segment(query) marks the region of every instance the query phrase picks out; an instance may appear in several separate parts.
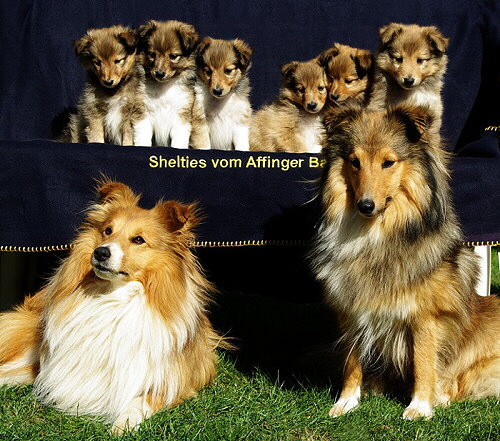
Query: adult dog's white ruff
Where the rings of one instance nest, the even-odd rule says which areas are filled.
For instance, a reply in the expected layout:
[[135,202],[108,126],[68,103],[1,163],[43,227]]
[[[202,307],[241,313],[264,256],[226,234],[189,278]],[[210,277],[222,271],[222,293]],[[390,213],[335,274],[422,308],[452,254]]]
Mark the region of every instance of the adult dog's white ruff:
[[104,415],[111,423],[138,410],[144,418],[152,412],[143,400],[141,408],[137,409],[138,403],[137,398],[149,392],[153,394],[166,386],[167,390],[165,405],[171,404],[176,396],[180,385],[178,368],[170,362],[169,354],[182,349],[192,331],[189,327],[190,319],[194,314],[193,304],[186,304],[187,317],[168,324],[148,305],[142,284],[138,282],[117,283],[110,293],[87,292],[80,289],[56,305],[52,311],[44,317],[46,321],[44,339],[47,352],[41,357],[40,372],[34,384],[34,391],[42,402],[53,405],[69,413]]

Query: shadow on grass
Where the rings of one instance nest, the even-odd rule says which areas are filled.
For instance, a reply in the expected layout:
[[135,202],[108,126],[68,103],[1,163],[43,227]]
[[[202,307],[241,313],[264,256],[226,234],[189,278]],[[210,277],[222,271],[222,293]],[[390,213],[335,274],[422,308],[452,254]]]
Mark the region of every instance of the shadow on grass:
[[303,304],[289,303],[271,298],[246,293],[224,292],[217,296],[217,305],[213,308],[211,318],[215,326],[219,331],[232,338],[237,350],[228,353],[229,358],[233,359],[238,370],[250,374],[256,367],[272,379],[278,379],[283,386],[292,388],[304,384],[331,388],[336,392],[341,385],[342,367],[342,356],[333,346],[339,335],[336,320],[332,312],[322,303]]

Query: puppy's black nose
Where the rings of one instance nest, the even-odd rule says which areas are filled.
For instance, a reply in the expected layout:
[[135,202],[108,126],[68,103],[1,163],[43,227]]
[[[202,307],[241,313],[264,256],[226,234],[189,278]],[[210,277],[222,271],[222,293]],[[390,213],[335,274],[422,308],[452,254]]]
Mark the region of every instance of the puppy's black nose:
[[161,79],[163,79],[165,77],[166,73],[163,71],[156,71],[155,74],[156,78]]
[[106,87],[110,87],[113,86],[114,82],[114,80],[107,80],[103,81],[103,82]]
[[310,110],[315,110],[317,107],[317,103],[313,101],[307,104],[307,108]]
[[414,78],[408,77],[403,79],[403,82],[405,86],[410,87],[414,84],[415,80]]
[[95,249],[93,254],[95,259],[99,262],[103,262],[107,260],[111,257],[111,253],[108,247],[99,247]]
[[357,205],[358,210],[363,214],[368,215],[372,213],[375,207],[375,203],[372,200],[368,199],[363,199],[358,202]]
[[330,97],[333,101],[337,101],[338,100],[340,96],[337,94],[331,94]]
[[223,92],[223,90],[219,88],[213,88],[212,90],[213,94],[217,96],[221,96]]

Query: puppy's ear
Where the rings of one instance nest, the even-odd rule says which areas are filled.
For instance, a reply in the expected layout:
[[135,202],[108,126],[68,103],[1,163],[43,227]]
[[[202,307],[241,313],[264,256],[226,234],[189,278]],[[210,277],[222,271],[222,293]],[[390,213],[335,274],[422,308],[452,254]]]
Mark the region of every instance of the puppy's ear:
[[97,195],[98,205],[104,205],[113,201],[122,201],[126,203],[136,204],[139,198],[128,186],[122,183],[108,180],[105,180],[98,182]]
[[118,40],[124,47],[129,54],[135,52],[135,51],[137,47],[137,36],[135,32],[135,31],[129,29],[116,35],[116,37]]
[[137,28],[137,32],[138,38],[142,41],[147,40],[150,36],[156,29],[157,25],[155,20],[149,20],[144,24],[142,25]]
[[317,56],[317,59],[320,65],[326,70],[328,70],[328,66],[331,60],[335,57],[340,53],[340,46],[338,43],[334,43],[331,47],[325,50]]
[[200,40],[199,34],[195,30],[194,26],[185,23],[181,23],[176,31],[182,50],[182,54],[189,55],[193,52]]
[[89,50],[92,44],[92,37],[90,31],[88,33],[81,38],[73,42],[74,49],[76,56],[80,58],[90,56],[90,52]]
[[397,23],[391,23],[379,29],[379,41],[381,50],[386,48],[403,30],[402,25]]
[[286,78],[290,78],[295,72],[299,64],[298,62],[294,61],[286,64],[284,64],[280,66],[280,70],[282,77]]
[[355,64],[356,71],[360,79],[364,77],[368,73],[371,71],[374,66],[374,58],[372,54],[369,50],[358,49],[355,55],[351,56]]
[[388,112],[388,118],[394,118],[404,125],[406,135],[409,141],[415,143],[419,141],[429,143],[428,130],[434,118],[428,106],[412,106],[406,105],[404,106],[399,106],[393,109]]
[[164,202],[159,202],[154,209],[159,212],[161,217],[166,225],[169,232],[181,235],[187,235],[191,238],[193,228],[201,221],[201,217],[199,214],[198,206],[196,203],[190,204],[184,204],[174,201],[168,201]]
[[429,43],[435,54],[440,56],[447,50],[449,42],[448,38],[444,37],[438,28],[434,26],[430,26],[425,28],[425,33]]
[[197,46],[195,51],[196,57],[196,61],[198,66],[203,66],[204,62],[203,57],[204,53],[211,44],[213,40],[212,39],[211,37],[206,37],[201,40]]
[[233,42],[233,46],[238,60],[238,64],[243,73],[247,71],[250,67],[252,54],[253,54],[253,50],[245,41],[236,38]]

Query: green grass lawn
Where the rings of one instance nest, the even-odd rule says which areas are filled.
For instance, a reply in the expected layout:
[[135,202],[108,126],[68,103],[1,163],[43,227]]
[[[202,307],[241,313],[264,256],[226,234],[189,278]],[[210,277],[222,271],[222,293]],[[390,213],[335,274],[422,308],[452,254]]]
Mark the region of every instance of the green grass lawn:
[[67,416],[54,409],[43,406],[35,401],[28,386],[0,388],[0,441],[27,440],[33,441],[50,440],[80,440],[91,441],[114,439],[130,440],[215,441],[228,440],[331,441],[398,440],[495,441],[500,439],[500,413],[498,400],[491,399],[478,402],[456,403],[446,409],[437,409],[435,417],[429,421],[404,421],[401,416],[405,406],[398,401],[380,397],[368,397],[363,400],[358,410],[336,420],[327,416],[333,398],[330,389],[297,384],[294,388],[285,387],[277,380],[272,380],[258,371],[248,374],[241,373],[226,355],[222,353],[217,380],[196,397],[171,410],[162,411],[142,424],[138,431],[119,437],[111,437],[108,432],[109,427],[92,418]]
[[495,293],[500,295],[500,277],[499,260],[499,256],[498,252],[500,247],[492,247],[492,259],[491,282],[491,293]]
[[[285,381],[274,371],[267,375],[258,370],[240,371],[229,356],[223,353],[219,365],[219,374],[213,384],[206,388],[196,397],[171,410],[165,410],[143,423],[138,431],[119,437],[109,436],[109,427],[90,417],[73,417],[41,405],[34,400],[29,386],[0,387],[0,441],[94,441],[115,439],[145,441],[206,441],[241,440],[258,441],[265,440],[288,441],[409,441],[414,440],[431,441],[500,441],[500,401],[493,399],[471,402],[455,403],[446,409],[437,409],[434,418],[429,421],[404,421],[402,415],[406,403],[384,397],[365,397],[359,408],[346,416],[334,419],[327,416],[336,393],[327,386],[314,386],[308,381]],[[500,294],[500,273],[498,267],[498,249],[494,249],[492,262],[492,292]],[[294,320],[304,312],[304,307],[299,305],[287,313]],[[306,310],[305,314],[312,314],[313,310]],[[313,361],[320,364],[322,359]]]

